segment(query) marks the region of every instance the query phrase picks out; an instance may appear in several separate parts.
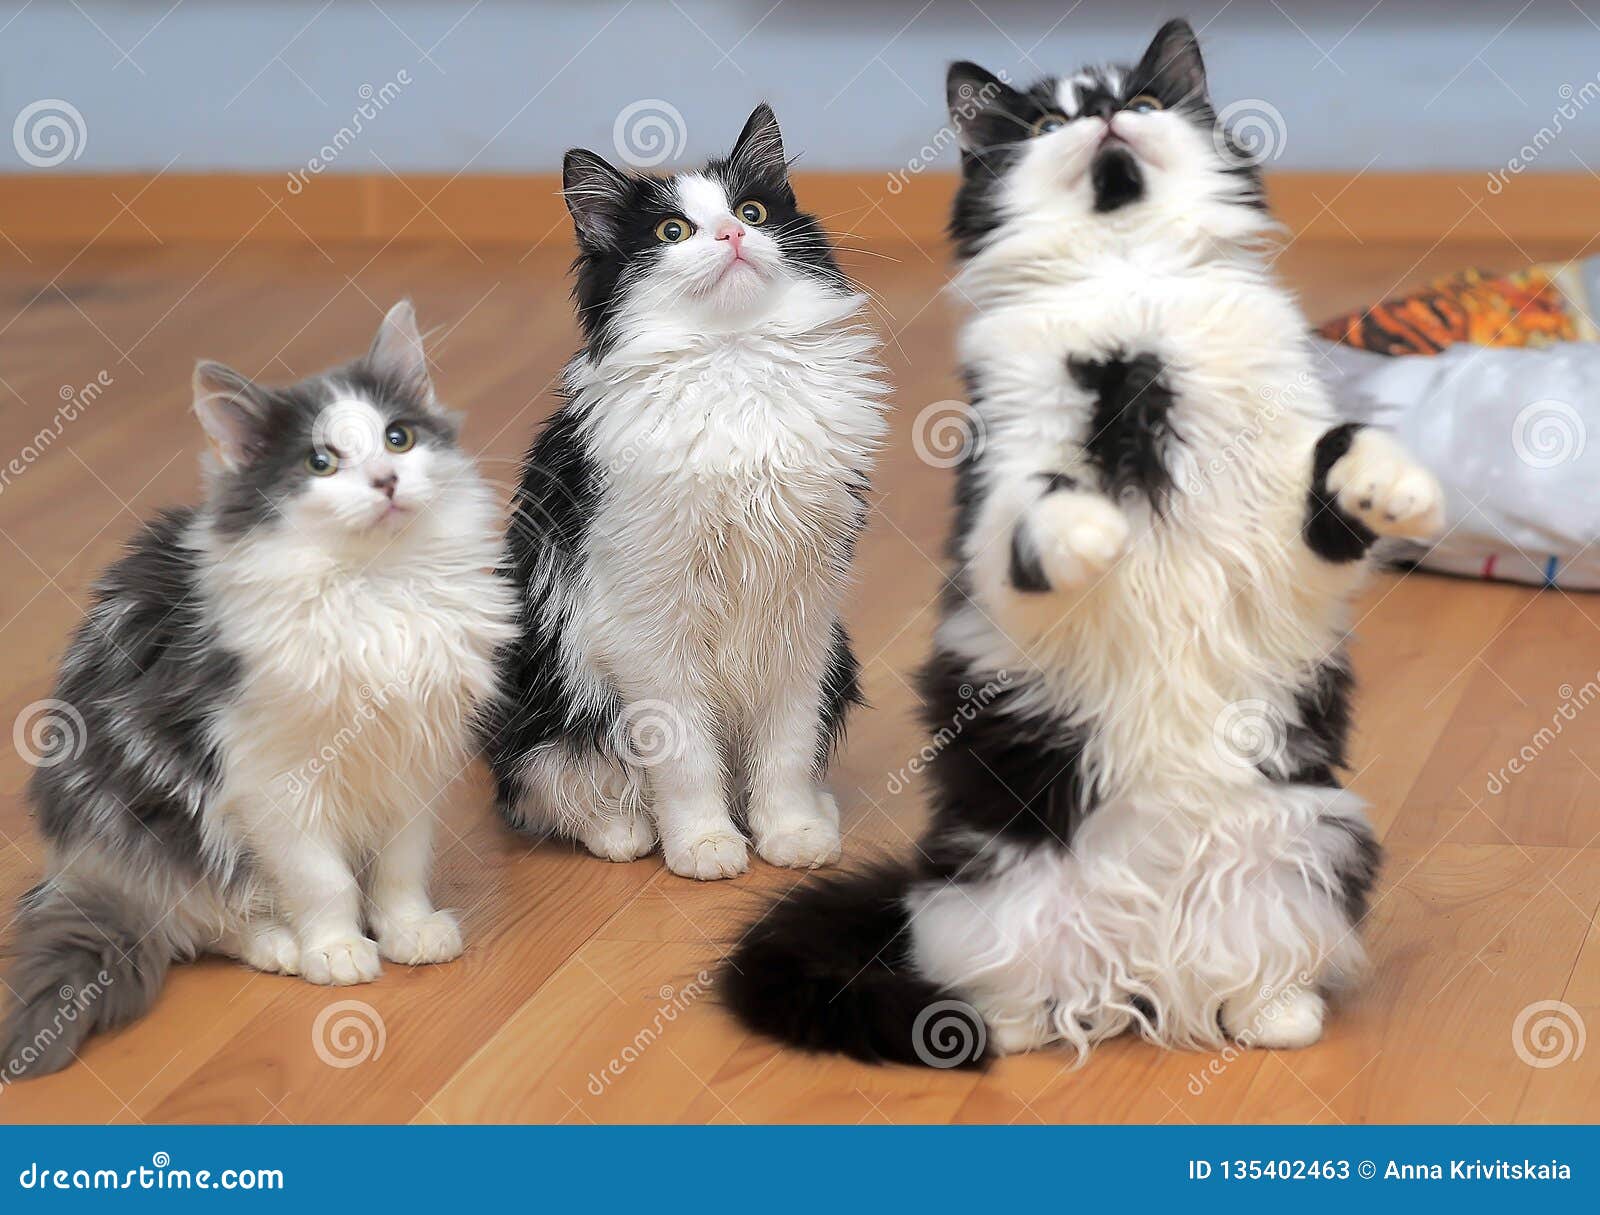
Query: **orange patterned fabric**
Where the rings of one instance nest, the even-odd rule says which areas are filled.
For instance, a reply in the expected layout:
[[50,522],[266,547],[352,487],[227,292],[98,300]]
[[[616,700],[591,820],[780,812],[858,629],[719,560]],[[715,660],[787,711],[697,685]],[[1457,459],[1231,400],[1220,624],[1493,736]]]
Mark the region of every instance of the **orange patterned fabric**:
[[1537,346],[1580,339],[1579,326],[1558,283],[1544,267],[1537,267],[1505,276],[1488,271],[1470,270],[1435,281],[1429,288],[1335,318],[1316,330],[1321,337],[1382,354],[1435,354],[1450,345],[1462,342],[1501,347]]

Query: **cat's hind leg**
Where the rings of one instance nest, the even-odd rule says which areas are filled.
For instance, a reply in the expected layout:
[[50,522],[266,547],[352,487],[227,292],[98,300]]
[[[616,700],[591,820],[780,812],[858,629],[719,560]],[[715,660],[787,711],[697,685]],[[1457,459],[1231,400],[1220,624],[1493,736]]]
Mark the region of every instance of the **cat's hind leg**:
[[577,749],[559,745],[540,749],[527,764],[522,779],[523,791],[514,808],[514,821],[525,830],[554,832],[576,840],[595,856],[615,862],[631,862],[651,853],[656,844],[655,830],[647,809],[643,781],[616,759],[592,748]]
[[[1198,962],[1202,987],[1229,992],[1219,1008],[1222,1030],[1239,1045],[1286,1049],[1310,1046],[1321,1037],[1329,996],[1357,975],[1365,961],[1359,933],[1380,861],[1380,850],[1357,797],[1337,788],[1287,784],[1272,787],[1269,795],[1275,804],[1249,827],[1218,839],[1212,853],[1232,857],[1233,873],[1206,879],[1211,887],[1228,890],[1227,905],[1213,904],[1200,913],[1206,922],[1197,936],[1215,943]],[[1205,906],[1196,896],[1190,906]]]

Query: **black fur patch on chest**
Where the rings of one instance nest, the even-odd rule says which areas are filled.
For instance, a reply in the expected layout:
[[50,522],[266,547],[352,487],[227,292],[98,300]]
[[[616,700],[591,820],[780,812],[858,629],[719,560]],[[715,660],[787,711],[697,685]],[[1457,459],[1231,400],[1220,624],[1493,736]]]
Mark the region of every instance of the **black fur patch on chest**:
[[1105,491],[1114,497],[1131,488],[1143,494],[1159,514],[1174,486],[1166,460],[1168,445],[1182,440],[1171,419],[1176,399],[1164,378],[1165,368],[1161,361],[1152,354],[1124,355],[1119,353],[1101,362],[1074,357],[1068,359],[1068,371],[1079,386],[1096,395],[1085,451],[1100,472]]

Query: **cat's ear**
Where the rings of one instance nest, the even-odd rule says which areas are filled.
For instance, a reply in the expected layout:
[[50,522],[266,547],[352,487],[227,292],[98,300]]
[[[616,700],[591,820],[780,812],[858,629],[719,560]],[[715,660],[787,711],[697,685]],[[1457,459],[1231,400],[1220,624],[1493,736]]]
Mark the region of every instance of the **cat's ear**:
[[571,149],[565,155],[563,163],[563,195],[573,220],[580,243],[591,248],[602,249],[612,246],[621,231],[621,217],[631,186],[629,178],[598,155],[585,149]]
[[1176,95],[1186,100],[1201,101],[1206,96],[1206,80],[1204,63],[1195,33],[1187,20],[1179,18],[1169,21],[1158,31],[1135,71],[1138,80],[1163,83]]
[[779,181],[787,180],[787,167],[781,132],[774,112],[768,103],[762,102],[752,111],[729,156],[729,163],[747,170],[758,177]]
[[414,308],[410,300],[402,300],[391,308],[382,321],[366,357],[369,368],[380,377],[392,379],[403,385],[409,394],[426,407],[434,407],[435,395],[422,338],[418,329]]
[[965,150],[976,151],[998,144],[1018,141],[1028,135],[1017,93],[997,76],[969,60],[952,63],[947,73],[946,94],[950,122]]
[[193,407],[216,455],[227,469],[241,468],[263,449],[267,440],[268,394],[244,375],[218,362],[203,360],[196,365],[193,377]]

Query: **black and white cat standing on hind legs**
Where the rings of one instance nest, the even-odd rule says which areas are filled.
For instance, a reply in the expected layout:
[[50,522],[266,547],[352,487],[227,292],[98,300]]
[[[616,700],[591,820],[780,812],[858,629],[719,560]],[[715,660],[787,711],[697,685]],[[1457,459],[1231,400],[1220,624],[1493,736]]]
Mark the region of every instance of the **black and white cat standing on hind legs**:
[[953,1000],[976,1014],[957,1064],[1064,1041],[1083,1057],[1096,1042],[1129,1030],[1171,1047],[1306,1046],[1320,1038],[1329,999],[1362,971],[1360,931],[1380,854],[1361,799],[1342,788],[1352,683],[1343,648],[1370,547],[1378,536],[1431,537],[1443,521],[1440,485],[1381,430],[1339,424],[1318,379],[1301,310],[1271,272],[1272,223],[1257,170],[1218,125],[1194,32],[1177,20],[1164,26],[1135,65],[1092,68],[1016,90],[970,62],[950,68],[948,94],[962,142],[962,178],[950,227],[960,261],[955,296],[967,306],[958,352],[982,440],[958,467],[948,587],[921,689],[926,721],[935,730],[963,708],[962,690],[1007,681],[928,767],[932,820],[909,861],[806,885],[773,908],[734,950],[722,981],[731,1007],[750,1026],[796,1045],[879,1060],[935,1062],[930,1012]]

